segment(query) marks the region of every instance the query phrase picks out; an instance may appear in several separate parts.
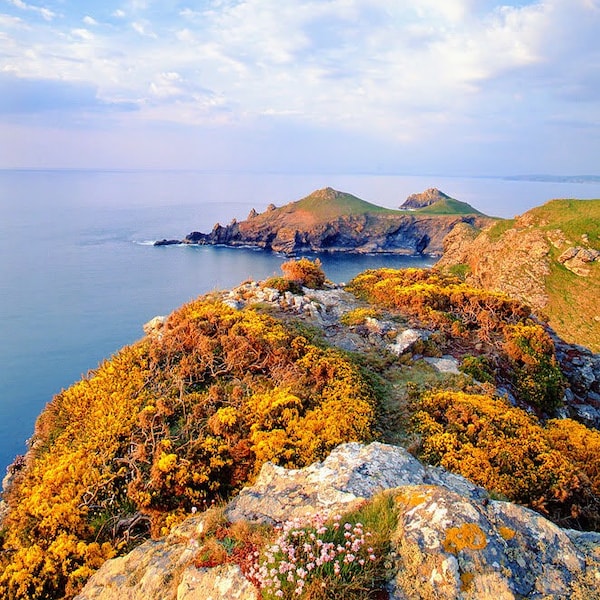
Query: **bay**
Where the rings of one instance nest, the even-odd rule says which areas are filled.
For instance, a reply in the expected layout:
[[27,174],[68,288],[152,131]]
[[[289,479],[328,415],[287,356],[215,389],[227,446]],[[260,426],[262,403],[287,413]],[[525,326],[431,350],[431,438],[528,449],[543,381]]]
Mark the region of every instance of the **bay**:
[[[153,239],[180,238],[192,230],[209,231],[215,222],[227,223],[233,218],[244,219],[253,207],[260,212],[270,203],[281,205],[328,185],[382,206],[397,207],[411,194],[433,186],[489,214],[509,217],[555,197],[600,197],[600,183],[588,184],[513,181],[425,176],[241,174],[189,172],[67,171],[0,171],[0,475],[17,454],[24,452],[38,414],[53,395],[68,386],[120,348],[143,336],[142,324],[154,316],[167,314],[183,303],[211,290],[231,288],[247,279],[262,279],[278,273],[284,257],[256,250],[209,247],[152,247]],[[335,282],[346,281],[365,268],[431,265],[431,261],[423,258],[380,256],[326,255],[322,257],[326,275]]]

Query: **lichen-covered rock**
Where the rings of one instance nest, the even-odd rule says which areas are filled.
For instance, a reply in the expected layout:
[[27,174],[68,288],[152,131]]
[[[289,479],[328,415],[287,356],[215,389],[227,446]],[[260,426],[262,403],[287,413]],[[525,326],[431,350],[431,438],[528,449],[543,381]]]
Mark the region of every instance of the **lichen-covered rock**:
[[245,578],[240,568],[236,565],[226,564],[211,569],[205,568],[199,569],[193,566],[187,567],[182,574],[180,583],[177,590],[177,600],[216,600],[220,599],[237,600],[257,600],[257,588]]
[[322,462],[318,462],[302,469],[290,470],[269,463],[263,466],[254,485],[243,489],[229,504],[225,514],[231,521],[245,520],[275,523],[289,519],[307,517],[315,514],[328,515],[346,511],[381,491],[404,485],[435,484],[443,485],[473,499],[487,498],[487,492],[464,479],[441,469],[424,466],[403,448],[374,442],[366,446],[359,443],[349,443],[339,446]]
[[195,547],[176,536],[172,535],[157,541],[147,541],[136,548],[127,555],[107,561],[101,568],[88,582],[75,600],[175,600],[179,583],[178,576],[194,559]]
[[[376,443],[368,445],[349,443],[336,448],[328,458],[303,469],[288,470],[269,464],[264,466],[255,485],[247,488],[229,504],[226,513],[231,521],[244,519],[278,522],[310,515],[343,512],[384,490],[393,495],[399,514],[398,525],[391,538],[392,552],[389,557],[389,591],[391,600],[549,599],[595,600],[600,596],[600,534],[564,530],[528,509],[510,503],[491,500],[486,492],[461,477],[439,468],[426,467],[402,448]],[[225,564],[212,568],[196,567],[197,540],[204,530],[204,515],[196,515],[186,520],[164,539],[144,543],[126,556],[108,561],[90,580],[76,600],[254,600],[256,591],[235,564]]]
[[446,355],[448,356],[436,357],[426,357],[425,361],[432,365],[434,368],[440,372],[446,373],[459,374],[459,361],[452,356]]
[[387,346],[387,349],[391,352],[399,356],[412,348],[417,341],[425,340],[428,337],[428,333],[424,331],[409,328],[400,332],[396,337],[395,341]]
[[472,502],[457,494],[441,487],[401,487],[396,493],[396,500],[401,507],[399,524],[395,537],[398,571],[393,584],[395,591],[393,598],[421,598],[430,596],[441,599],[470,598],[569,598],[572,582],[586,570],[585,557],[571,541],[566,532],[534,512],[511,503],[492,501],[485,503]]

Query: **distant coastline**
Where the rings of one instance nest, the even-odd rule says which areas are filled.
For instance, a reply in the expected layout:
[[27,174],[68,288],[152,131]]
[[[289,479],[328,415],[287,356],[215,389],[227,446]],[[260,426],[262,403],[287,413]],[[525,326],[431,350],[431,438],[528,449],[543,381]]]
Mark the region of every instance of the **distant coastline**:
[[600,176],[596,175],[545,175],[541,174],[537,175],[516,175],[503,177],[502,179],[510,181],[526,181],[537,182],[560,183],[600,183]]

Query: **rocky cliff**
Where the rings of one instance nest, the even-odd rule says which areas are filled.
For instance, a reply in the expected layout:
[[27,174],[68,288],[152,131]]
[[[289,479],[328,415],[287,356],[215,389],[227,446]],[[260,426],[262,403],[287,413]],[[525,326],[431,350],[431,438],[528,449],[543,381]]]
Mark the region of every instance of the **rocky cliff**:
[[600,298],[596,290],[600,288],[600,200],[555,200],[511,220],[498,223],[487,231],[477,231],[467,223],[461,223],[452,230],[444,241],[444,255],[437,265],[442,268],[462,268],[468,282],[474,285],[500,291],[521,299],[549,317],[551,326],[566,340],[587,346],[597,353],[600,349]]
[[[280,524],[291,519],[309,524],[313,515],[330,518],[372,501],[375,495],[385,493],[390,495],[397,511],[397,520],[390,534],[386,580],[380,587],[381,597],[397,600],[428,598],[443,600],[466,599],[566,598],[591,600],[600,597],[600,534],[563,530],[530,510],[513,504],[492,499],[486,491],[442,469],[423,466],[402,448],[376,443],[365,445],[350,443],[338,447],[324,461],[299,470],[287,470],[269,463],[264,465],[254,485],[243,490],[224,510],[229,523],[244,521]],[[198,557],[206,540],[207,514],[200,514],[189,518],[165,538],[145,543],[126,556],[108,561],[90,580],[75,600],[256,600],[258,591],[247,578],[247,565],[226,554],[219,565],[199,566]],[[323,598],[341,597],[332,589]]]
[[[465,204],[454,201],[454,205],[440,204],[441,210],[435,211],[435,203],[430,202],[421,206],[422,213],[417,210],[408,210],[411,206],[403,206],[404,210],[391,210],[374,205],[349,194],[326,188],[315,192],[305,198],[278,208],[271,205],[264,213],[259,214],[253,210],[246,220],[239,222],[235,220],[225,227],[217,223],[210,233],[192,232],[183,239],[182,243],[236,246],[253,246],[288,254],[300,253],[305,251],[322,252],[341,252],[418,254],[441,255],[444,237],[459,223],[467,223],[478,229],[495,221]],[[161,240],[156,245],[179,243],[175,240]],[[437,202],[451,199],[443,194],[437,198]]]

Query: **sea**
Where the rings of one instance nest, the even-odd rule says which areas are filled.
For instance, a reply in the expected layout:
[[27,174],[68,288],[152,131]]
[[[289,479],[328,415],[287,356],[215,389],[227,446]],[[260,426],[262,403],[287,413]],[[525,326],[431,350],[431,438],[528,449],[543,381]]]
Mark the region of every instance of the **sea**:
[[[245,219],[252,207],[261,213],[271,203],[279,206],[329,186],[385,207],[396,208],[411,194],[435,187],[487,214],[509,218],[553,198],[600,198],[600,181],[578,183],[454,177],[382,175],[215,173],[184,171],[0,170],[0,478],[16,456],[25,452],[38,414],[54,395],[81,378],[123,346],[143,337],[142,325],[156,315],[165,315],[184,303],[209,291],[230,288],[248,279],[259,280],[277,274],[286,257],[261,250],[194,246],[153,247],[153,241],[165,238],[181,239],[191,231],[209,232],[215,224]],[[427,257],[361,256],[347,254],[320,256],[327,277],[334,282],[345,282],[366,268],[385,267],[430,266],[434,261]]]

